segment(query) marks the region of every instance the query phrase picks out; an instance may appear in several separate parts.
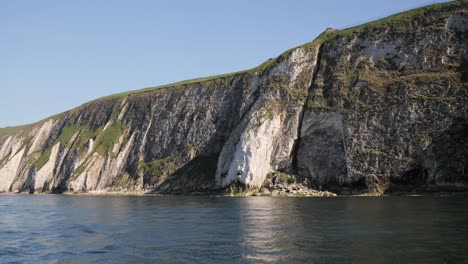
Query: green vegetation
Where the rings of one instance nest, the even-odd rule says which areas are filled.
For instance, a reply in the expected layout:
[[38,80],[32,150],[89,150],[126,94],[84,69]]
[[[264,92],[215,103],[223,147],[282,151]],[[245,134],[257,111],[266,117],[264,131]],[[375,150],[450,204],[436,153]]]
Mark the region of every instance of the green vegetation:
[[92,159],[88,158],[79,166],[76,169],[70,177],[71,180],[73,180],[77,178],[78,176],[82,174],[87,167],[91,161],[91,160]]
[[410,10],[406,11],[364,24],[342,30],[338,31],[332,32],[326,36],[324,36],[322,41],[328,41],[338,36],[342,36],[359,33],[366,29],[370,28],[377,29],[382,29],[394,26],[404,25],[412,22],[415,17],[424,17],[427,13],[436,11],[447,7],[454,6],[460,6],[467,3],[464,1],[451,1],[453,2],[442,3],[430,5],[423,7]]
[[[58,142],[62,142],[62,146],[69,148],[74,147],[85,149],[90,139],[95,139],[93,147],[96,152],[103,156],[111,150],[114,143],[118,142],[121,136],[125,134],[126,126],[123,122],[117,120],[118,111],[117,106],[112,113],[109,122],[111,122],[104,131],[104,125],[94,130],[88,125],[79,126],[74,122],[68,123],[62,130],[58,138],[54,141],[53,146]],[[78,133],[75,140],[71,141],[72,137],[77,133]],[[126,143],[127,138],[126,137],[122,143]]]
[[48,148],[42,152],[38,159],[35,161],[33,165],[34,165],[36,171],[40,170],[49,160],[50,159],[52,147],[50,147]]
[[117,187],[127,188],[131,188],[135,186],[135,180],[131,178],[129,174],[127,173],[126,173],[120,177],[116,180],[115,185]]
[[284,172],[277,171],[273,171],[275,172],[272,172],[267,175],[267,179],[269,179],[273,181],[274,182],[284,184],[293,184],[297,182],[296,176],[288,174]]
[[103,127],[101,127],[94,131],[93,132],[89,126],[81,126],[81,127],[77,129],[81,132],[80,133],[74,144],[78,147],[82,147],[89,143],[89,140],[92,139],[96,138],[102,131],[103,129]]
[[182,164],[177,163],[177,170],[168,175],[156,176],[147,175],[145,178],[144,185],[148,188],[156,188],[158,192],[194,192],[210,190],[215,187],[214,183],[218,157],[219,154],[214,154],[210,156],[197,155],[194,159],[186,160],[187,156],[183,153],[179,153],[176,162],[179,162],[179,157],[184,166],[178,166]]
[[239,181],[237,181],[229,185],[226,191],[227,194],[231,196],[241,196],[246,194],[247,193],[247,189],[246,186]]
[[[117,109],[111,115],[112,124],[104,131],[104,125],[94,130],[88,125],[79,126],[72,120],[67,123],[62,129],[57,138],[42,152],[33,153],[28,159],[28,164],[35,167],[36,170],[39,170],[49,161],[52,149],[57,143],[61,143],[61,148],[80,148],[81,154],[86,153],[87,145],[90,139],[95,139],[94,150],[104,156],[112,148],[113,144],[119,140],[126,130],[126,125],[120,121],[116,121],[117,117]],[[91,160],[88,158],[83,164],[76,169],[72,177],[76,177],[83,172]],[[30,144],[31,139],[27,138],[23,143],[23,147]],[[17,131],[23,127],[17,127],[14,129],[8,129],[7,132]],[[127,138],[124,138],[124,144]],[[74,140],[71,139],[75,136]]]
[[65,127],[64,127],[60,135],[56,140],[56,142],[61,142],[63,146],[65,146],[70,147],[71,143],[70,141],[74,134],[75,135],[79,130],[72,126],[67,126]]
[[393,26],[399,26],[411,23],[415,17],[424,17],[427,13],[431,12],[435,12],[444,8],[451,7],[451,6],[455,7],[464,5],[468,4],[466,0],[460,0],[458,1],[453,1],[449,2],[430,5],[406,11],[399,13],[377,20],[371,22],[348,28],[341,30],[337,30],[329,28],[323,32],[316,38],[311,42],[307,43],[291,49],[283,53],[280,57],[289,55],[292,51],[300,47],[312,47],[318,45],[323,44],[341,36],[347,36],[360,33],[367,29],[384,29]]
[[140,161],[138,165],[138,170],[143,173],[143,174],[152,178],[152,177],[156,177],[167,176],[175,172],[178,168],[176,165],[176,162],[177,154],[173,154],[171,155],[161,159],[153,160],[149,162]]
[[436,84],[440,85],[449,86],[448,85],[457,87],[458,86],[462,86],[461,76],[459,72],[450,71],[446,70],[447,71],[432,72],[413,74],[399,77],[407,83],[412,84],[412,86],[416,88],[422,85],[427,84]]
[[3,136],[12,134],[16,133],[25,128],[32,126],[32,124],[28,124],[26,125],[25,125],[9,127],[0,128],[0,136]]
[[[62,146],[69,148],[74,147],[84,147],[89,143],[89,139],[93,139],[97,137],[102,133],[103,127],[98,128],[94,132],[88,125],[82,126],[78,126],[72,123],[64,127],[58,138],[54,141],[53,146],[58,142],[62,142]],[[77,138],[71,142],[71,138],[78,132]]]
[[279,176],[279,178],[281,182],[285,182],[289,184],[292,184],[296,182],[296,179],[294,175],[290,175],[285,173],[280,173]]
[[210,182],[214,179],[214,176],[216,172],[217,166],[218,156],[219,155],[215,154],[210,156],[203,156],[199,155],[195,157],[195,158],[191,160],[181,168],[174,174],[178,180],[183,180],[184,178],[188,181],[195,176],[199,179],[204,179],[208,178]]
[[[352,109],[359,109],[357,112],[363,113],[368,112],[380,112],[386,110],[382,106],[384,102],[394,104],[408,100],[417,103],[422,103],[430,101],[437,101],[445,103],[451,103],[461,94],[463,94],[463,83],[461,73],[456,70],[456,67],[441,67],[431,72],[419,72],[412,70],[403,70],[395,68],[389,68],[381,62],[376,65],[369,64],[364,60],[364,67],[359,63],[356,67],[348,66],[340,67],[341,71],[336,70],[333,72],[328,73],[329,68],[323,67],[318,74],[314,83],[314,87],[311,92],[306,106],[311,109],[318,109],[334,111],[338,111],[345,113]],[[326,59],[322,63],[327,64]],[[448,92],[449,89],[454,92]],[[333,93],[329,92],[333,89]]]
[[204,83],[209,81],[222,80],[228,80],[233,78],[238,75],[249,74],[257,73],[258,75],[263,73],[277,63],[279,58],[285,58],[286,52],[276,58],[272,58],[254,68],[247,70],[240,71],[218,75],[198,78],[181,81],[169,84],[162,85],[158,86],[145,88],[138,90],[120,93],[108,96],[101,98],[102,99],[111,99],[120,98],[136,94],[152,91],[156,89],[169,88],[179,88],[183,86],[200,83]]
[[110,125],[107,129],[98,134],[98,136],[95,143],[95,151],[104,156],[112,147],[114,143],[116,143],[119,139],[124,133],[126,129],[126,125],[122,122],[120,121],[116,121]]
[[218,75],[214,76],[198,78],[194,79],[186,80],[174,83],[157,86],[153,87],[143,88],[143,89],[126,92],[110,95],[96,100],[106,99],[110,99],[121,98],[132,95],[146,92],[156,90],[154,89],[171,88],[179,88],[183,86],[189,85],[191,84],[202,83],[218,79],[226,79],[234,77],[236,75],[243,74],[247,72],[248,71],[238,71],[240,72],[236,72]]

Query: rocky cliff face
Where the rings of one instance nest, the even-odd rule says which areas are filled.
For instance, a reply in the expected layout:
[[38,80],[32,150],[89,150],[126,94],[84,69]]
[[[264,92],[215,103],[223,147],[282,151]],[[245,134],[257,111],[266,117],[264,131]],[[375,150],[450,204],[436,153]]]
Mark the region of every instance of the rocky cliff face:
[[[468,132],[460,127],[466,127],[467,109],[466,63],[468,58],[467,49],[467,20],[466,5],[460,2],[461,8],[451,6],[436,10],[427,9],[423,15],[410,17],[399,22],[382,26],[357,28],[352,34],[339,36],[323,45],[320,68],[311,91],[301,133],[301,143],[298,155],[299,174],[311,179],[315,185],[327,188],[342,187],[383,190],[395,187],[414,187],[418,185],[438,185],[467,184],[466,169],[468,160],[466,144],[463,140],[456,141],[446,133],[454,133],[465,139]],[[436,144],[446,150],[433,154],[431,150]],[[458,130],[452,132],[451,126],[457,126]]]
[[177,192],[203,191],[219,189],[235,184],[258,188],[268,181],[267,175],[275,171],[287,172],[310,187],[344,191],[387,191],[404,189],[466,187],[468,180],[467,44],[468,6],[466,1],[458,1],[414,10],[361,26],[341,31],[328,30],[311,43],[292,49],[252,70],[216,77],[199,79],[102,98],[29,126],[0,130],[0,191],[58,192],[67,191],[115,191],[119,190]]

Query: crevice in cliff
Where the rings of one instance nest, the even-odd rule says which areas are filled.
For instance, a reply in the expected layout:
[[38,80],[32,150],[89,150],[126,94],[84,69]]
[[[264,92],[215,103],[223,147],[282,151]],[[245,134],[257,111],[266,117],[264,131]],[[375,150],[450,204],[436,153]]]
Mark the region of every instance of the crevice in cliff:
[[299,118],[299,122],[297,130],[297,138],[294,143],[291,153],[292,159],[291,167],[290,169],[292,174],[298,174],[298,170],[297,155],[299,149],[301,138],[301,132],[304,116],[310,96],[312,90],[315,85],[316,80],[320,69],[323,50],[323,44],[319,44],[318,51],[316,57],[316,62],[313,70],[311,83],[307,91],[307,96],[302,107]]

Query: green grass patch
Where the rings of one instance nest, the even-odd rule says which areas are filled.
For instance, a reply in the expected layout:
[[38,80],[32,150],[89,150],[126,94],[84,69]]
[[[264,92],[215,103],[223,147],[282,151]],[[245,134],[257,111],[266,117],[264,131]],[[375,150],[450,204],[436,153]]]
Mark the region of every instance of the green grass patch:
[[116,143],[119,139],[124,133],[126,129],[126,127],[124,123],[120,121],[115,121],[104,131],[98,134],[96,141],[94,145],[95,151],[104,156],[112,147],[114,143]]
[[232,183],[227,187],[226,191],[227,195],[234,196],[241,196],[246,194],[247,193],[247,189],[245,185],[239,181],[235,181],[237,182]]
[[408,83],[413,83],[417,87],[421,86],[419,85],[432,84],[442,85],[444,86],[449,85],[455,87],[460,87],[464,85],[461,79],[461,74],[458,72],[444,71],[442,72],[432,72],[413,74],[400,77]]
[[33,125],[32,124],[28,124],[26,125],[16,126],[12,126],[1,128],[0,129],[0,136],[5,136],[17,133],[17,132],[21,131],[21,130],[29,127]]
[[63,128],[61,133],[55,142],[61,142],[63,146],[65,146],[70,147],[72,143],[70,141],[73,136],[78,131],[75,127],[71,126],[67,126]]
[[[86,146],[89,142],[89,140],[97,137],[102,134],[103,127],[98,128],[93,132],[89,126],[89,125],[78,126],[74,124],[67,124],[62,130],[60,134],[53,144],[54,145],[59,142],[64,146],[68,148],[77,147],[82,147]],[[77,138],[73,141],[70,140],[77,132],[78,134]]]
[[40,170],[49,160],[51,155],[52,147],[50,147],[43,151],[39,157],[34,163],[33,165],[34,165],[36,171]]
[[175,163],[177,156],[177,154],[173,154],[171,155],[161,159],[153,160],[149,162],[140,161],[138,165],[138,168],[145,176],[154,177],[166,176],[171,174],[175,172],[178,168]]
[[191,79],[173,83],[153,87],[143,88],[143,89],[126,92],[116,94],[107,96],[99,99],[97,100],[106,99],[110,99],[121,98],[132,95],[146,92],[156,90],[154,89],[171,88],[177,88],[183,86],[200,83],[202,83],[214,80],[221,79],[227,79],[232,78],[236,75],[244,74],[244,73],[248,72],[245,70],[241,71],[229,73],[218,75],[206,77]]
[[297,182],[296,176],[285,173],[283,172],[276,171],[272,172],[267,175],[267,179],[269,179],[275,182],[283,184],[293,184]]
[[135,181],[133,178],[132,179],[128,173],[126,173],[116,180],[115,185],[117,187],[127,188],[131,188],[135,186]]

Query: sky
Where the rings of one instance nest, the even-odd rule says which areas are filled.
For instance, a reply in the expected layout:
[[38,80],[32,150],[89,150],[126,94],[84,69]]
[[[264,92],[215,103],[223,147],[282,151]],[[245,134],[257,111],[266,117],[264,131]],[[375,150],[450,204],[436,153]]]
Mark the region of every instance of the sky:
[[190,79],[249,69],[293,47],[309,42],[328,27],[343,29],[413,8],[444,1],[424,0],[329,0],[323,1],[301,0],[241,0],[231,1],[209,0],[126,0],[89,0],[73,1],[51,0],[16,0],[0,2],[0,127],[28,124],[73,108],[91,100],[111,94]]

